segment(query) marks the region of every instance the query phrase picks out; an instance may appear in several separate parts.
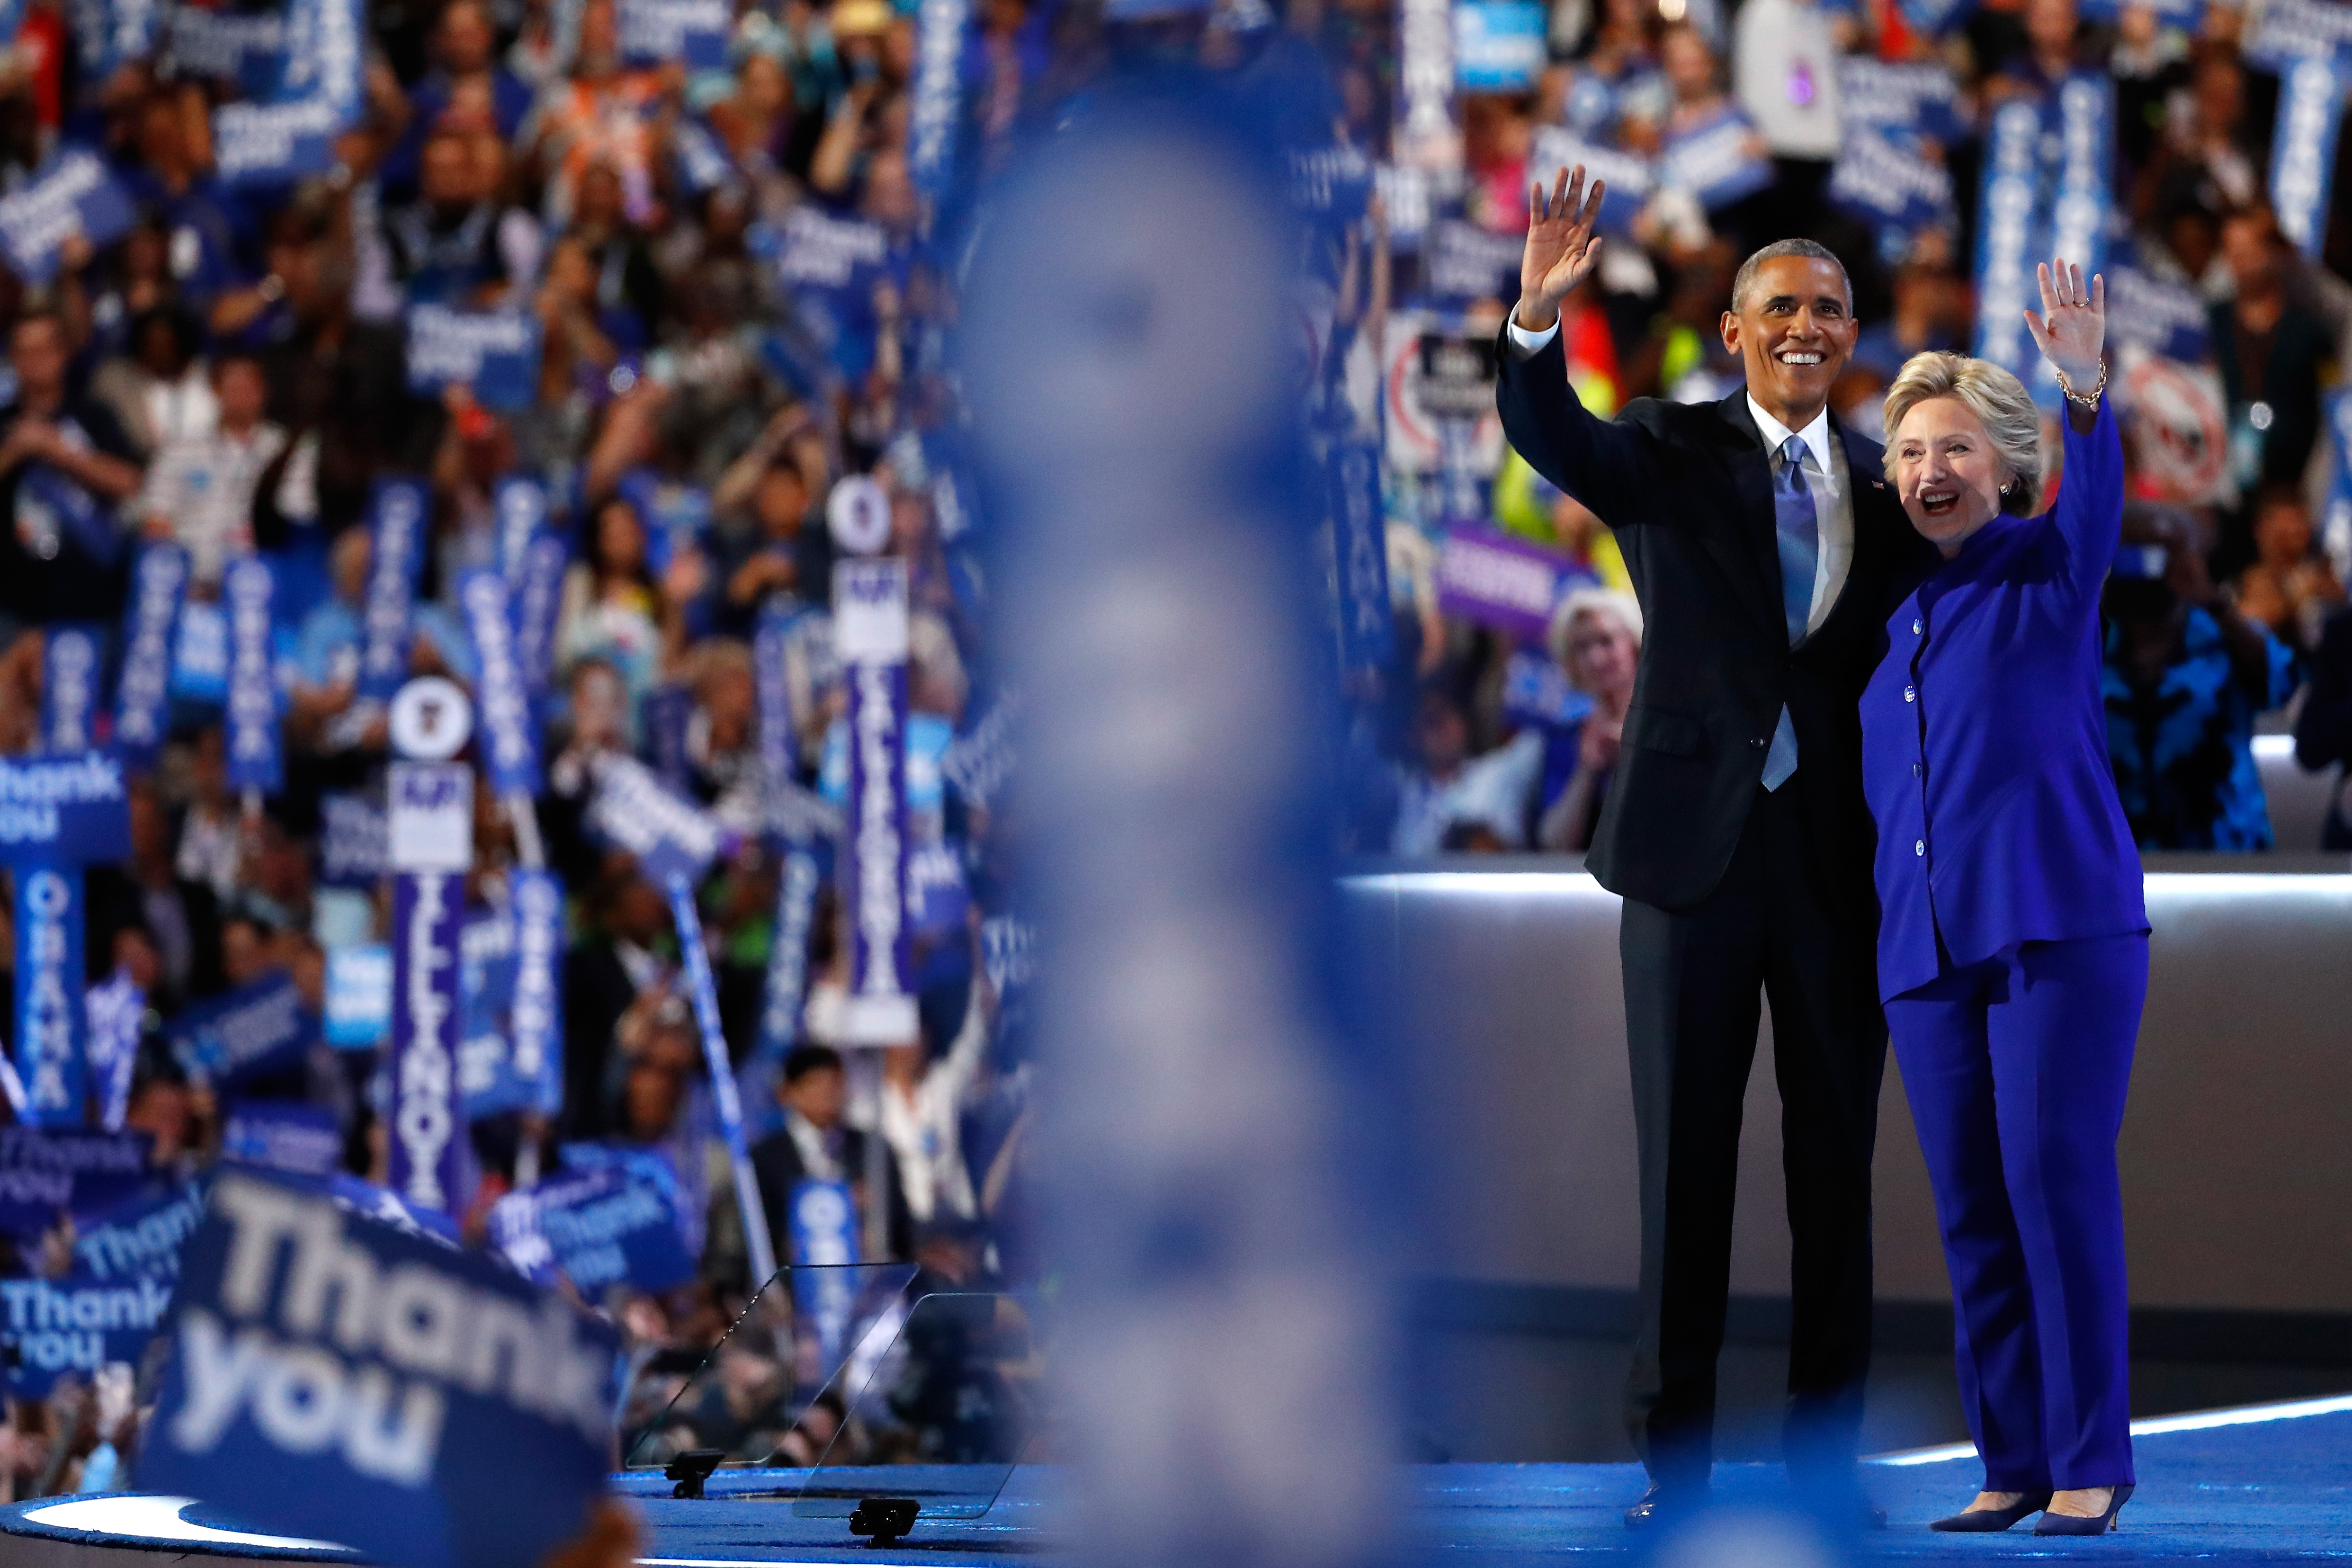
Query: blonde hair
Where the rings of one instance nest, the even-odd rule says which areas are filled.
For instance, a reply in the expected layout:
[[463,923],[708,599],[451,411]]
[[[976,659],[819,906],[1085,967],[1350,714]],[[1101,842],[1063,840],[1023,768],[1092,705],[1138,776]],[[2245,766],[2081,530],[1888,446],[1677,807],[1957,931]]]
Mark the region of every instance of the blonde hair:
[[1638,601],[1629,593],[1588,584],[1572,590],[1557,604],[1549,623],[1546,643],[1553,658],[1564,671],[1570,668],[1570,647],[1576,621],[1588,616],[1615,622],[1631,637],[1638,649],[1643,637],[1643,619]]
[[2014,482],[2002,492],[2002,510],[2024,517],[2037,514],[2047,472],[2040,412],[2021,382],[2011,372],[1989,361],[1950,352],[1927,352],[1913,356],[1902,368],[1885,395],[1884,409],[1886,447],[1884,462],[1889,479],[1895,474],[1895,438],[1902,420],[1919,403],[1937,397],[1956,397],[1983,424],[1997,458],[2010,470]]

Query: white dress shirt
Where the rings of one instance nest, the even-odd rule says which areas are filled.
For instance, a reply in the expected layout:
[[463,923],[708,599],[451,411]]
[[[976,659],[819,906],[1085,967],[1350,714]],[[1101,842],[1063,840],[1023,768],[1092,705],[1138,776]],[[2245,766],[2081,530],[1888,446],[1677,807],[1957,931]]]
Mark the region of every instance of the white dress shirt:
[[1792,432],[1763,409],[1750,394],[1746,403],[1778,470],[1780,451],[1792,433],[1803,442],[1807,459],[1805,476],[1815,502],[1819,543],[1815,578],[1807,626],[1809,635],[1823,623],[1842,591],[1853,560],[1854,535],[1852,500],[1853,485],[1842,444],[1832,438],[1825,408],[1801,432]]

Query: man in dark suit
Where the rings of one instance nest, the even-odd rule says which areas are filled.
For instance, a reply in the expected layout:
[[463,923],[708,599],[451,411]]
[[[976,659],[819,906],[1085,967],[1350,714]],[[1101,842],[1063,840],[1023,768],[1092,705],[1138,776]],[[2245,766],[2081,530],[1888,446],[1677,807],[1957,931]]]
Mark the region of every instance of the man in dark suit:
[[1716,1373],[1726,1309],[1738,1133],[1763,993],[1772,1008],[1792,1255],[1793,1321],[1784,1453],[1793,1479],[1832,1510],[1883,1522],[1862,1498],[1853,1471],[1871,1338],[1871,1164],[1886,1032],[1875,991],[1872,826],[1861,789],[1858,698],[1885,645],[1884,620],[1934,558],[1884,482],[1881,447],[1831,419],[1826,399],[1856,340],[1850,284],[1835,255],[1808,240],[1769,245],[1741,267],[1720,331],[1746,365],[1747,387],[1717,405],[1635,400],[1612,423],[1583,410],[1566,379],[1558,306],[1596,265],[1601,187],[1578,170],[1533,191],[1520,300],[1501,338],[1498,404],[1507,436],[1538,472],[1591,509],[1614,531],[1643,609],[1645,633],[1616,777],[1588,862],[1601,884],[1623,896],[1621,949],[1639,1152],[1642,1215],[1641,1319],[1629,1391],[1628,1427],[1652,1483],[1626,1521],[1639,1526],[1705,1499],[1711,1469]]

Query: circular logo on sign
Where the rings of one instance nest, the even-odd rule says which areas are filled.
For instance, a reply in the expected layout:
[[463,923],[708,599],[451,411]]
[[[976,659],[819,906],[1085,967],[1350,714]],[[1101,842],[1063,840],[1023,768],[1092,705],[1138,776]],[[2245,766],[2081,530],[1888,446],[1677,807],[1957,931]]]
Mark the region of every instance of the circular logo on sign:
[[827,504],[827,522],[833,537],[844,550],[855,555],[877,554],[887,544],[890,530],[890,505],[881,486],[867,476],[848,476],[836,482]]
[[388,724],[394,746],[404,757],[415,761],[446,761],[457,755],[470,736],[472,720],[470,704],[464,691],[453,682],[439,677],[425,677],[411,680],[401,688],[389,707]]

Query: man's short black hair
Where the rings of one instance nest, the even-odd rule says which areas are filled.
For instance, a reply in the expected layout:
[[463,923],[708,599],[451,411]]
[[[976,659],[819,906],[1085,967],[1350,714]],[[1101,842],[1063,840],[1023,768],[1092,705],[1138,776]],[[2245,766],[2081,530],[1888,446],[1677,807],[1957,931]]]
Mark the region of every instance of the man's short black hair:
[[844,1068],[843,1059],[837,1051],[827,1046],[811,1044],[796,1047],[787,1057],[783,1065],[783,1081],[788,1085],[796,1083],[813,1072],[826,1069],[840,1071]]
[[1851,312],[1853,306],[1853,288],[1842,259],[1832,250],[1818,242],[1804,238],[1788,238],[1767,245],[1748,257],[1738,270],[1733,285],[1730,309],[1735,315],[1738,313],[1762,264],[1786,256],[1827,261],[1837,268],[1845,285],[1847,310]]

